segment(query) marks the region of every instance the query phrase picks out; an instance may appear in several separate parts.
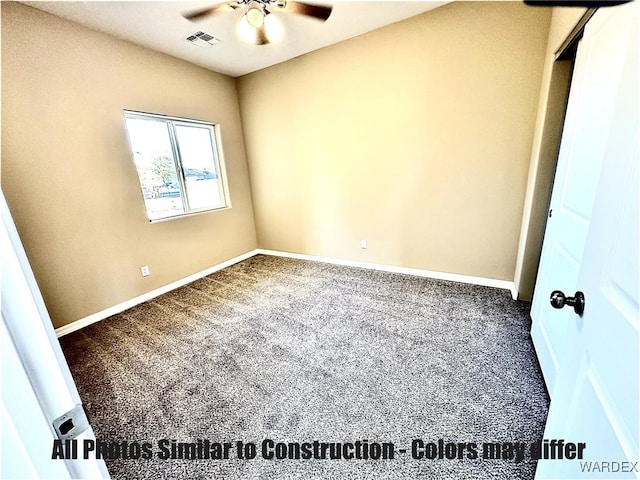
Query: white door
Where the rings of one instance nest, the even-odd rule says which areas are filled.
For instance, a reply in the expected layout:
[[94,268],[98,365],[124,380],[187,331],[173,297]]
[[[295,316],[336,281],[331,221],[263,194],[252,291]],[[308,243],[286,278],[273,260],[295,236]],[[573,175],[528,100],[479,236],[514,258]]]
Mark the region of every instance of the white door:
[[95,439],[91,426],[87,428],[85,415],[76,414],[71,418],[64,416],[71,410],[81,411],[81,401],[61,350],[5,201],[0,194],[1,311],[0,338],[2,358],[0,415],[2,440],[0,444],[0,478],[24,479],[49,478],[109,478],[103,459],[92,458],[84,460],[80,452],[77,458],[52,459],[54,440],[74,437],[81,446],[84,439]]
[[579,47],[575,64],[551,201],[540,264],[532,305],[532,335],[549,393],[553,399],[556,376],[563,361],[572,361],[566,353],[567,346],[573,345],[579,322],[568,309],[557,310],[550,308],[549,296],[552,291],[560,290],[570,297],[575,293],[596,190],[613,113],[617,89],[629,37],[629,25],[620,29],[616,23],[625,21],[622,7],[599,11],[590,22]]
[[[639,335],[638,278],[638,101],[638,5],[634,2],[623,6],[598,10],[587,25],[578,52],[551,206],[553,213],[547,229],[534,301],[532,334],[551,397],[551,405],[544,438],[586,443],[583,458],[570,460],[540,460],[535,478],[640,478],[638,361]],[[585,296],[584,312],[580,317],[569,306],[555,311],[549,303],[549,293],[557,288],[569,296],[580,290]],[[564,225],[557,225],[568,218],[575,234]]]

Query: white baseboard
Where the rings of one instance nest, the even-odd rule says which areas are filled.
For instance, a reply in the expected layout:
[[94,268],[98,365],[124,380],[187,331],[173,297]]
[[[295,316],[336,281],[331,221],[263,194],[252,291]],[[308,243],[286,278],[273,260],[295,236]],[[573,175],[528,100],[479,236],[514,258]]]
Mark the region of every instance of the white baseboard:
[[453,281],[457,282],[491,287],[509,290],[514,300],[517,300],[517,290],[514,282],[510,281],[442,272],[372,263],[339,259],[330,257],[325,257],[294,253],[263,249],[257,249],[255,254],[261,254],[277,256],[342,265],[403,274],[436,279]]
[[58,338],[116,314],[120,313],[125,310],[192,282],[232,265],[240,262],[257,254],[258,250],[253,250],[246,253],[176,281],[119,304],[93,314],[58,328],[55,331]]
[[491,287],[509,290],[513,298],[517,300],[517,291],[514,282],[457,274],[404,267],[340,259],[264,249],[256,249],[156,289],[134,298],[55,329],[58,338],[130,308],[199,279],[258,254],[276,256],[320,262],[403,274]]

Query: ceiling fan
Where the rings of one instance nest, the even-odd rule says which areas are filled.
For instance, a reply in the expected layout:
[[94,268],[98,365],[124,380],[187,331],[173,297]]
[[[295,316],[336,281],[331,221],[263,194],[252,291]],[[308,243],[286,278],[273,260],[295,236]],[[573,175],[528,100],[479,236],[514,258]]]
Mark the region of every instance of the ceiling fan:
[[263,45],[279,39],[284,33],[282,26],[272,12],[278,12],[299,14],[322,21],[327,21],[332,11],[332,6],[317,5],[304,2],[283,0],[236,0],[217,4],[204,8],[182,14],[186,19],[195,21],[203,19],[209,16],[241,9],[245,11],[238,26],[238,33],[244,40],[257,45]]

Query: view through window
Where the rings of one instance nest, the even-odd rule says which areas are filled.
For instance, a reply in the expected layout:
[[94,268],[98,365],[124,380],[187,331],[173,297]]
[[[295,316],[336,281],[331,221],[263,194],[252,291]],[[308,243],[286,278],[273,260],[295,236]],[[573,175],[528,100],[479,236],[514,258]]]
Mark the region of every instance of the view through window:
[[224,188],[223,174],[220,162],[216,128],[214,124],[198,121],[129,111],[125,111],[125,122],[132,154],[138,173],[143,196],[149,220],[151,221],[169,218],[227,207],[228,203]]

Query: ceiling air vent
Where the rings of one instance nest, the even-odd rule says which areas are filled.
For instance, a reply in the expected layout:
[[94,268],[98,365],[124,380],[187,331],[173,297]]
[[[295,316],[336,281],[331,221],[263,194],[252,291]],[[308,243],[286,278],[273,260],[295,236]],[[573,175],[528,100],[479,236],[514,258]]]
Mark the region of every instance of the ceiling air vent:
[[189,36],[186,40],[199,47],[207,48],[221,42],[221,40],[205,32],[199,31]]

